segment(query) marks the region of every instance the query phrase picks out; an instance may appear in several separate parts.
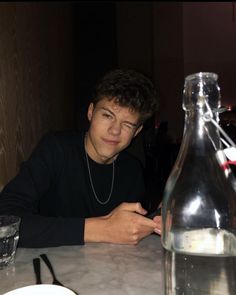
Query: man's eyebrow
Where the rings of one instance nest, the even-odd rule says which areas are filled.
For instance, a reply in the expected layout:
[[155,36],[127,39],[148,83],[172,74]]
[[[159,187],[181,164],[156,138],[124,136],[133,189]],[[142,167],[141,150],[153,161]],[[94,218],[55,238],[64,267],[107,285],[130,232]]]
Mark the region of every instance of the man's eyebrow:
[[101,107],[101,109],[102,109],[109,112],[113,115],[115,115],[111,110],[105,107]]
[[[134,127],[138,127],[140,125],[129,121],[125,121],[122,123],[128,124]],[[105,107],[101,107],[101,109],[107,111],[113,115],[114,116],[116,116],[115,113],[114,113],[109,109]]]

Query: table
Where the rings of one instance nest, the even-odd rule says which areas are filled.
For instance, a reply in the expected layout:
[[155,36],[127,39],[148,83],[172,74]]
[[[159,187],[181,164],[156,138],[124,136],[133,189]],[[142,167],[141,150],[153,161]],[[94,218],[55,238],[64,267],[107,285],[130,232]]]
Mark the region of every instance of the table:
[[[89,243],[83,246],[65,246],[49,248],[34,249],[18,248],[16,255],[15,265],[11,266],[6,269],[0,270],[0,294],[21,287],[28,285],[35,284],[35,279],[32,262],[32,259],[43,253],[47,254],[53,266],[59,280],[66,286],[80,293],[80,295],[143,295],[164,295],[163,250],[161,244],[160,237],[154,234],[141,241],[138,245],[134,246],[99,243]],[[43,283],[52,283],[52,278],[50,272],[41,260],[41,273]]]
[[[31,249],[19,248],[17,251],[15,265],[11,266],[6,269],[0,270],[0,295],[13,289],[36,283],[32,263],[32,259],[43,253],[47,254],[52,263],[58,279],[68,287],[83,295],[165,295],[236,295],[236,257],[218,257],[196,256],[172,253],[162,249],[160,237],[154,234],[142,240],[137,246],[118,245],[101,243],[89,243],[83,246],[67,246],[51,248]],[[42,279],[43,283],[52,283],[52,277],[48,270],[42,260],[41,267]]]

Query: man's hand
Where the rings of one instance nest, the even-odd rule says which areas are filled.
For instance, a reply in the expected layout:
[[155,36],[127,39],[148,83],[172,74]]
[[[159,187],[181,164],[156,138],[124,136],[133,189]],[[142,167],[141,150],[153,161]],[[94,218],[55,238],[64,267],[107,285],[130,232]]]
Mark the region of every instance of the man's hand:
[[153,219],[153,220],[156,224],[156,229],[155,227],[154,232],[160,235],[161,235],[162,231],[162,217],[160,216],[155,216]]
[[161,235],[162,231],[162,220],[161,213],[162,207],[162,203],[160,203],[157,209],[152,213],[147,216],[148,218],[153,219],[154,222],[156,222],[157,226],[154,230],[157,234]]
[[140,203],[123,203],[116,208],[107,215],[102,217],[88,218],[85,221],[85,229],[84,238],[85,242],[106,242],[120,244],[137,244],[140,240],[149,235],[154,231],[160,233],[160,220],[155,221],[156,217],[152,220],[143,216],[147,213]]

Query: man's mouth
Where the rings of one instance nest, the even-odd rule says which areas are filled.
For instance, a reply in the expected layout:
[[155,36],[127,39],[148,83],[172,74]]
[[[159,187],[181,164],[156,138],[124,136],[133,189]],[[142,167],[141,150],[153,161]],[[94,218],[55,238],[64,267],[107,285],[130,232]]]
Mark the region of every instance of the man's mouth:
[[114,146],[120,143],[119,142],[118,140],[115,140],[103,138],[102,140],[107,144],[110,145]]

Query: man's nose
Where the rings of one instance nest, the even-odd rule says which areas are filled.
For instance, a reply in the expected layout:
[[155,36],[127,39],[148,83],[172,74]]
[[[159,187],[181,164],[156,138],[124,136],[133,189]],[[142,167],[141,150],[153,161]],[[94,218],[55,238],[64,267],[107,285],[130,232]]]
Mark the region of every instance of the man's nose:
[[110,134],[115,135],[119,135],[121,132],[121,124],[119,122],[115,121],[113,121],[110,126],[109,129]]

